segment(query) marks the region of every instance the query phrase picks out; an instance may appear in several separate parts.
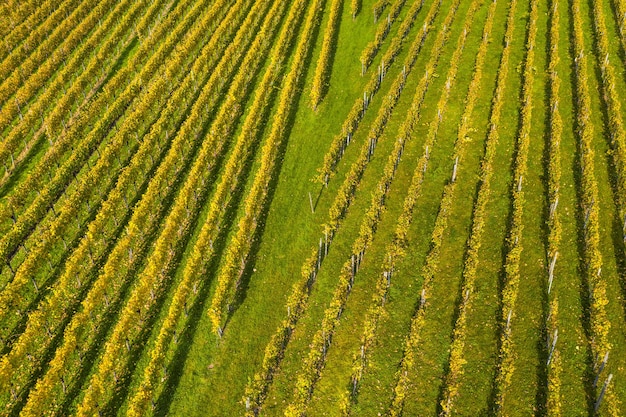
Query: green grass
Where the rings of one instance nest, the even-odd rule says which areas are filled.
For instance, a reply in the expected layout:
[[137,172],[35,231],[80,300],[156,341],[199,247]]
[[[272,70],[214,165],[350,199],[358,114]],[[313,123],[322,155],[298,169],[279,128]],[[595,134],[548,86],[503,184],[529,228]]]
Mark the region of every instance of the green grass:
[[[360,14],[353,20],[348,2],[343,7],[327,93],[315,112],[311,109],[309,95],[314,67],[320,53],[330,2],[326,4],[291,117],[285,144],[258,232],[237,299],[221,340],[213,334],[207,314],[222,256],[243,214],[242,202],[250,188],[277,104],[273,99],[243,178],[227,211],[214,259],[169,354],[169,377],[156,392],[154,415],[242,415],[244,388],[260,368],[269,339],[286,315],[285,304],[294,283],[301,279],[301,266],[319,241],[333,201],[360,150],[395,77],[401,73],[410,43],[420,34],[431,0],[426,1],[395,60],[326,188],[311,181],[355,100],[359,99],[412,3],[408,0],[365,76],[361,76],[359,56],[376,31],[371,9],[376,0],[364,0]],[[410,322],[420,300],[422,273],[443,191],[452,171],[456,136],[490,0],[484,2],[477,11],[431,156],[409,230],[406,256],[398,263],[352,411],[353,416],[385,415],[391,402]],[[520,121],[522,75],[529,14],[529,2],[518,2],[491,188],[473,298],[467,318],[466,362],[454,413],[465,416],[492,416],[495,387],[506,241],[511,224],[512,174]],[[524,183],[521,279],[512,327],[515,372],[505,394],[505,415],[546,415],[545,319],[547,312],[547,164],[549,139],[547,85],[548,3],[540,2],[534,67],[533,102],[528,168]],[[509,2],[500,0],[497,6],[479,94],[471,121],[472,132],[457,177],[458,185],[429,299],[404,414],[426,416],[437,414],[460,295],[461,276],[488,128]],[[561,387],[563,415],[590,415],[595,400],[590,342],[588,289],[584,277],[580,172],[574,96],[570,1],[559,1],[560,29],[558,73],[562,79],[559,106],[564,125],[561,147],[562,173],[558,207],[563,227],[552,295],[559,297],[559,349],[562,360]],[[364,320],[417,163],[446,82],[446,74],[471,1],[462,0],[422,105],[420,115],[395,174],[374,239],[367,249],[308,406],[309,416],[338,416],[341,396],[349,387],[354,355],[358,354]],[[342,267],[349,254],[419,82],[452,0],[443,0],[440,9],[311,290],[307,307],[294,330],[268,392],[261,415],[280,416],[294,396],[294,385],[333,294]],[[611,325],[609,370],[614,376],[612,387],[619,398],[626,398],[626,253],[616,204],[616,174],[602,95],[599,62],[595,49],[590,0],[581,3],[594,123],[595,170],[600,210],[600,245],[609,302],[606,308]],[[139,383],[161,325],[208,210],[208,203],[230,153],[230,142],[190,232],[181,239],[178,264],[149,324],[140,337],[145,344],[133,351],[133,369],[105,410],[124,416],[128,399]],[[53,269],[42,263],[37,278],[52,283],[63,271],[64,263],[85,232],[85,221],[94,218],[100,206],[92,202],[92,210],[81,209],[81,226],[69,225],[65,236],[70,248],[57,241],[49,255]],[[602,0],[618,94],[626,99],[625,53],[621,48],[612,0]],[[71,387],[63,411],[73,411],[117,317],[117,311],[108,317],[79,385]],[[0,189],[2,205],[43,156],[49,145],[43,141]],[[142,266],[152,255],[152,243],[163,224],[157,225],[121,298],[120,311]],[[25,241],[30,248],[56,216],[49,212]],[[126,65],[139,46],[138,40],[128,46],[107,77]],[[255,92],[250,93],[234,131],[237,138]],[[141,130],[148,129],[162,109],[155,109],[140,122]],[[177,187],[156,213],[163,222]],[[24,326],[26,318],[16,316],[2,326]],[[7,267],[0,269],[1,284],[11,279]],[[21,248],[12,262],[14,268],[26,256]],[[117,169],[100,181],[114,185]],[[93,196],[106,198],[108,186],[93,191]],[[123,149],[124,158],[132,157],[134,143]],[[189,110],[182,107],[175,117],[182,122]],[[53,207],[60,209],[67,196],[59,196]],[[76,176],[81,179],[91,169],[86,164]],[[11,219],[0,219],[2,230],[12,225]],[[99,145],[100,152],[112,136],[111,131]],[[47,295],[28,293],[37,303]],[[285,75],[293,62],[290,56],[284,67]],[[93,166],[99,157],[94,152],[89,163]],[[37,193],[33,189],[25,201],[30,202]],[[74,180],[67,186],[70,194],[76,187]],[[179,186],[188,174],[186,168],[179,180]],[[196,48],[185,61],[194,59]]]

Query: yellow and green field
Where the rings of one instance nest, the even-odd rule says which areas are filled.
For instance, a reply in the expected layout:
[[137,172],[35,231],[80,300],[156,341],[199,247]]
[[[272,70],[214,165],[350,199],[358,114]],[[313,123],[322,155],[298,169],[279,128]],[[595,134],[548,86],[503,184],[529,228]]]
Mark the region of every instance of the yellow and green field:
[[626,416],[626,0],[1,0],[0,9],[0,416],[512,416]]

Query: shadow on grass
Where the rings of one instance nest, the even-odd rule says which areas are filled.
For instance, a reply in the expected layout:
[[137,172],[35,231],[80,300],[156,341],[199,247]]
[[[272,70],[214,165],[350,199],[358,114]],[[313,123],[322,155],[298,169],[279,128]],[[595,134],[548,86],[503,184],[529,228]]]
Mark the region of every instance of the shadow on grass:
[[[136,36],[125,48],[121,55],[117,59],[102,82],[99,85],[98,90],[94,91],[94,96],[106,84],[110,81],[113,77],[127,62],[135,48],[139,46],[139,41]],[[170,8],[173,9],[174,5]]]
[[[283,134],[283,139],[279,145],[276,157],[276,163],[272,173],[268,186],[268,191],[259,217],[258,224],[252,237],[253,243],[246,259],[246,264],[234,299],[224,325],[225,330],[230,320],[244,301],[245,301],[252,273],[256,264],[256,257],[260,248],[264,231],[266,225],[265,221],[275,194],[287,147],[289,141],[289,137],[294,126],[295,120],[301,99],[304,85],[312,60],[312,51],[319,33],[319,24],[315,26],[312,33],[308,53],[303,63],[303,70],[299,78],[296,91],[292,101],[292,105],[288,113],[286,124]],[[295,48],[295,44],[291,45],[289,53]]]
[[[622,63],[626,62],[626,51],[624,48],[624,44],[620,42],[620,46],[617,54],[620,62]],[[619,12],[616,8],[616,2],[609,2],[609,6],[611,10],[612,15],[615,19],[615,21],[620,20],[619,16],[621,16]],[[616,24],[616,29],[618,33],[618,36],[622,36],[621,35],[619,28],[620,23]],[[626,81],[626,71],[620,71],[624,77],[624,81]],[[623,18],[621,21],[623,22]],[[611,17],[608,18],[611,19]]]

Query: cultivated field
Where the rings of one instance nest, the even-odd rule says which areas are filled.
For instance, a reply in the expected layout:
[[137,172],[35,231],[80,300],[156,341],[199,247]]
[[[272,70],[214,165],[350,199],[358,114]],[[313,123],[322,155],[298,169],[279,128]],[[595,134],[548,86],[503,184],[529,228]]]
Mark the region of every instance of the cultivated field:
[[0,5],[0,411],[0,416],[146,416],[529,416],[626,416],[626,0],[1,0]]

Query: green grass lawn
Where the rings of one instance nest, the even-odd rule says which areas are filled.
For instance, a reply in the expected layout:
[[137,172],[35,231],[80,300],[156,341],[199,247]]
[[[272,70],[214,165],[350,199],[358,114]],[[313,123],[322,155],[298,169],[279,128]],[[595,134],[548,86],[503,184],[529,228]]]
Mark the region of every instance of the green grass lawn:
[[[349,294],[308,403],[308,416],[339,416],[343,395],[350,390],[354,359],[359,354],[364,325],[413,175],[438,109],[471,0],[461,0],[450,28],[443,26],[454,0],[425,0],[397,55],[382,81],[327,186],[312,181],[354,103],[361,98],[413,4],[419,1],[407,0],[364,76],[359,55],[383,25],[392,6],[388,4],[376,23],[371,9],[377,0],[363,0],[359,14],[352,19],[352,1],[344,1],[333,53],[328,89],[321,104],[313,111],[309,95],[332,1],[325,1],[320,25],[313,32],[314,46],[307,56],[277,164],[254,237],[251,251],[221,339],[214,334],[207,314],[223,259],[245,210],[243,204],[261,164],[259,155],[279,110],[278,97],[294,61],[293,53],[304,24],[299,25],[273,90],[244,173],[225,214],[205,279],[189,299],[167,355],[166,375],[156,389],[150,414],[181,416],[236,416],[245,414],[244,390],[261,367],[268,341],[288,314],[286,303],[294,285],[302,279],[301,268],[319,242],[335,200],[389,95],[414,40],[429,29],[406,82],[310,289],[307,305],[285,347],[259,415],[280,417],[294,397],[295,387],[339,280],[343,264],[348,261],[388,159],[428,66],[436,61],[436,70],[430,76],[417,120],[391,183],[380,219]],[[558,347],[562,360],[561,395],[562,415],[591,415],[600,390],[594,387],[588,284],[585,277],[580,142],[577,131],[571,0],[556,2],[560,15],[558,73],[560,77],[559,109],[563,122],[559,206],[562,234],[552,293],[547,295],[548,165],[550,139],[548,53],[551,2],[538,2],[529,156],[524,186],[519,292],[511,325],[514,373],[505,393],[503,416],[548,415],[546,323],[549,298],[559,297]],[[494,416],[506,254],[512,221],[513,175],[521,117],[522,86],[530,12],[530,2],[516,2],[514,27],[497,143],[474,289],[467,316],[463,371],[452,414],[467,416]],[[353,416],[387,415],[392,402],[412,317],[418,309],[424,279],[422,274],[444,190],[454,167],[455,144],[491,0],[481,0],[459,61],[458,68],[430,156],[407,236],[406,254],[398,261],[351,410]],[[457,185],[426,307],[404,408],[404,416],[433,416],[439,413],[455,323],[462,299],[461,286],[491,116],[510,0],[497,0],[479,91],[456,180]],[[614,68],[622,118],[626,118],[626,51],[622,50],[615,0],[580,1],[592,107],[594,169],[598,187],[602,279],[607,283],[610,354],[606,375],[614,374],[610,389],[626,403],[626,248],[617,195],[617,169],[602,86],[601,64],[593,21],[593,1],[598,1],[605,15],[610,61]],[[139,386],[160,330],[208,212],[211,199],[239,134],[269,60],[264,57],[256,74],[250,74],[251,91],[240,104],[243,115],[232,120],[233,133],[208,180],[209,185],[192,217],[197,221],[177,240],[175,265],[165,279],[164,289],[132,347],[130,373],[121,380],[103,408],[105,414],[127,415],[129,394]],[[203,142],[201,136],[154,212],[156,220],[137,251],[140,261],[129,274],[120,267],[120,300],[98,331],[86,363],[73,362],[69,367],[83,370],[77,383],[59,395],[61,413],[74,413],[98,364],[111,330],[153,253],[153,246]],[[32,310],[48,295],[48,288],[62,276],[66,265],[121,173],[116,165],[88,193],[92,198],[88,208],[81,206],[75,224],[68,225],[32,275],[46,290],[25,289]],[[133,101],[103,135],[88,163],[78,167],[76,174],[16,252],[9,266],[0,267],[0,292],[12,278],[13,273],[50,226],[80,180],[86,177],[117,132],[117,127],[139,103]],[[96,247],[96,263],[85,266],[82,277],[97,277],[143,196],[175,133],[169,131],[164,149],[154,150],[155,168],[144,172],[130,195],[128,210],[106,223],[110,246]],[[0,207],[4,207],[49,150],[48,141],[40,142],[17,170],[0,183]],[[28,393],[63,339],[58,337],[44,356],[43,365],[17,394],[3,392],[2,415],[18,415]],[[125,166],[163,109],[153,105],[137,124],[137,137],[122,147],[120,163]],[[143,41],[141,37],[129,43],[107,64],[101,78],[108,80],[134,58]],[[3,336],[17,337],[29,319],[20,312],[1,323]],[[175,132],[188,117],[197,94],[188,95],[168,124]],[[205,132],[225,99],[225,92],[217,100],[216,108],[199,118]],[[158,97],[166,100],[187,73],[181,71]],[[81,140],[105,110],[95,109],[81,131]],[[211,31],[182,60],[190,67]],[[449,36],[438,57],[434,55],[438,35],[449,28]],[[436,1],[441,3],[432,25],[425,28],[427,12]],[[23,213],[40,192],[32,188],[24,198]],[[0,232],[14,228],[11,218],[0,218]],[[71,108],[80,117],[88,109],[80,101]],[[212,74],[213,67],[196,76],[203,82]],[[10,351],[12,342],[3,341],[3,355]],[[60,165],[70,157],[70,150],[59,156]],[[41,91],[23,106],[26,112]],[[0,141],[15,125],[18,119],[1,134]],[[51,166],[46,174],[53,178],[57,167]],[[155,77],[169,76],[158,68]]]

